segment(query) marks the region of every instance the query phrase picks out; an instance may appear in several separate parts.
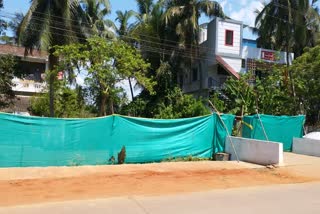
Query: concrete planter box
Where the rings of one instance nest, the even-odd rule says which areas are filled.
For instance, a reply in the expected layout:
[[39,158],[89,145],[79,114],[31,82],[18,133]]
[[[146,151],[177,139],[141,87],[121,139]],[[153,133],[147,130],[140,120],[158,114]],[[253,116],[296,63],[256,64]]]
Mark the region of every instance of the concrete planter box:
[[293,148],[292,152],[298,154],[314,156],[320,157],[320,140],[317,140],[305,138],[294,138],[293,141]]
[[[235,137],[230,137],[233,143],[238,156],[239,160],[256,164],[265,165],[279,165],[283,164],[283,146],[281,143],[251,139]],[[236,160],[236,156],[234,150],[232,146],[229,138],[227,136],[225,147],[225,152],[231,154],[231,160]]]

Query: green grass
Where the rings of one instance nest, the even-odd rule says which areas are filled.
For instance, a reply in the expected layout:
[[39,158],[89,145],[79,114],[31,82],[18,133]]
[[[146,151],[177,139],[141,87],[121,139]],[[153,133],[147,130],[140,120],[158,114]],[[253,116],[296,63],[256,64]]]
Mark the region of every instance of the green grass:
[[210,158],[206,158],[194,157],[190,155],[191,156],[183,157],[171,157],[167,158],[160,162],[189,162],[204,161],[213,160]]

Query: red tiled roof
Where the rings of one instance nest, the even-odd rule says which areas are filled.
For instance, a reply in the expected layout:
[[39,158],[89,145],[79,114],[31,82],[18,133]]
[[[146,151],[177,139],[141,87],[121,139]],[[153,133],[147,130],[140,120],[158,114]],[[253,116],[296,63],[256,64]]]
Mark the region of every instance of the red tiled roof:
[[[16,56],[23,57],[25,56],[25,48],[23,47],[11,45],[4,44],[0,44],[0,54],[8,54]],[[47,57],[47,52],[43,51],[33,50],[32,54],[28,54],[27,57],[29,57],[41,59],[46,59]]]
[[216,59],[219,64],[224,67],[225,70],[230,73],[230,74],[238,79],[240,79],[240,77],[239,73],[234,70],[227,62],[225,62],[221,56],[216,56]]

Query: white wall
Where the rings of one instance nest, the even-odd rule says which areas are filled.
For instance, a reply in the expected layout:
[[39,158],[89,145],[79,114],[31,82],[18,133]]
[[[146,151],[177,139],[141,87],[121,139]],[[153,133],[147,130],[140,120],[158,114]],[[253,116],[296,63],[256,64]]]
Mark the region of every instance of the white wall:
[[30,80],[24,80],[16,78],[14,78],[12,82],[15,84],[12,88],[13,91],[20,92],[38,93],[43,92],[43,89],[44,91],[46,85],[45,83],[41,83]]
[[[223,20],[218,20],[217,29],[217,37],[218,41],[217,42],[217,53],[231,54],[240,55],[240,54],[241,46],[240,48],[241,40],[241,24],[234,23],[230,23]],[[225,36],[226,30],[232,30],[233,32],[233,46],[226,46],[225,43]]]
[[[202,43],[207,45],[204,47],[206,51],[206,55],[208,59],[215,59],[216,45],[216,19],[215,19],[208,23],[207,30],[207,41],[204,43]],[[209,64],[213,64],[215,62],[213,62]]]
[[[230,137],[232,141],[240,161],[243,161],[263,165],[278,164],[282,165],[283,161],[283,146],[281,143],[264,141],[252,139],[234,137]],[[236,156],[233,149],[229,139],[227,136],[226,140],[225,149],[226,153],[231,154],[231,160],[236,160]]]
[[293,141],[293,148],[292,152],[294,153],[306,155],[315,156],[320,157],[320,140],[309,139],[305,138],[294,138]]
[[206,28],[200,28],[199,35],[199,44],[200,44],[206,41],[207,39],[207,33],[208,33]]
[[240,72],[241,70],[241,59],[239,58],[223,57],[222,58],[223,60],[237,72]]

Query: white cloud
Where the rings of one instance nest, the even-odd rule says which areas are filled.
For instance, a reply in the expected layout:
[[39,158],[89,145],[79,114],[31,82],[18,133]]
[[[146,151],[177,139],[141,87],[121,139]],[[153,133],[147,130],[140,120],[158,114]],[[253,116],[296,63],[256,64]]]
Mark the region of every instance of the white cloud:
[[[263,7],[263,3],[262,5],[261,1],[251,1],[249,5],[243,6],[240,10],[234,11],[230,11],[230,17],[233,19],[241,21],[245,24],[249,25],[250,26],[254,26],[256,15],[254,11],[258,9],[259,10],[261,10]],[[244,4],[248,1],[246,0],[241,0],[241,4],[244,3]]]

